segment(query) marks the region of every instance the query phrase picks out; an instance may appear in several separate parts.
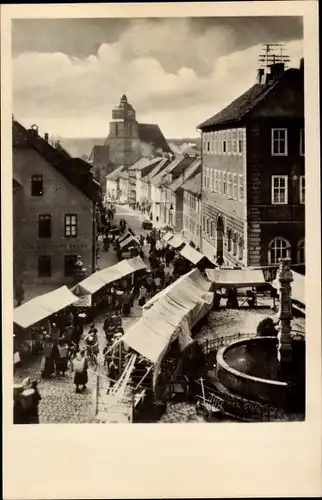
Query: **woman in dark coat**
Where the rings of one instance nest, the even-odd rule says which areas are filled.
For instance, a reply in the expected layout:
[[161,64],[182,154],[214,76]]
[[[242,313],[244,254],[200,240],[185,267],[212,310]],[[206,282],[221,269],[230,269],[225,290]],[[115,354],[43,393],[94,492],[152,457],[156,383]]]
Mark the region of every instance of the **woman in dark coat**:
[[88,368],[88,363],[84,349],[76,354],[76,356],[72,363],[72,369],[74,373],[74,383],[76,387],[76,393],[80,393],[79,386],[83,386],[83,391],[86,387],[86,385],[88,381],[88,376],[87,372]]
[[34,380],[31,384],[31,387],[34,391],[31,408],[30,408],[28,412],[29,416],[29,423],[32,424],[39,424],[39,404],[42,398],[38,390],[38,382]]
[[43,355],[41,363],[41,370],[42,376],[43,378],[47,378],[55,372],[55,362],[54,364],[55,358],[55,347],[50,337],[50,336],[47,335],[44,342],[43,347]]

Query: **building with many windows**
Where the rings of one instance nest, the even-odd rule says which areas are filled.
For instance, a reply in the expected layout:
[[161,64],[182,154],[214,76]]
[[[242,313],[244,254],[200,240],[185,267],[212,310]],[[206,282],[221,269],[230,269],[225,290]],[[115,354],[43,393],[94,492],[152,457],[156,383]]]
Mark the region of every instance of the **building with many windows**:
[[300,69],[293,68],[285,70],[283,64],[272,64],[264,82],[259,82],[221,111],[201,124],[203,149],[202,174],[202,197],[203,203],[202,226],[202,251],[212,258],[219,258],[226,265],[235,267],[276,265],[281,257],[290,257],[293,264],[305,264],[305,181],[304,158],[305,151],[304,128],[304,88],[303,79],[304,65],[302,60]]
[[95,272],[96,250],[96,204],[100,202],[100,187],[90,172],[90,165],[78,158],[68,158],[53,147],[44,139],[39,136],[37,127],[33,126],[30,130],[26,130],[19,122],[13,121],[13,181],[14,255],[14,282],[22,281],[26,284],[38,284],[55,285],[72,283],[73,266],[80,254],[88,274]]
[[200,249],[201,245],[201,173],[198,174],[186,181],[182,186],[183,192],[183,236],[186,242],[195,246],[195,247]]

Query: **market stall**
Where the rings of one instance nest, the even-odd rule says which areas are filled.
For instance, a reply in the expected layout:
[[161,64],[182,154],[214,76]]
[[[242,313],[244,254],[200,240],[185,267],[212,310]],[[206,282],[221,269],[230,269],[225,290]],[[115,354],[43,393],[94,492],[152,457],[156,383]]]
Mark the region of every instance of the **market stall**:
[[[292,290],[292,306],[300,312],[304,314],[305,312],[306,301],[305,288],[305,275],[302,275],[294,271],[292,271],[293,280],[291,284]],[[272,286],[277,290],[279,289],[279,283],[277,279],[272,282]]]
[[169,239],[167,243],[172,247],[176,249],[179,249],[181,246],[185,244],[185,243],[181,236],[179,235],[175,235],[170,239]]
[[262,270],[254,269],[243,269],[239,270],[233,269],[222,269],[218,270],[212,269],[207,269],[206,274],[208,278],[214,285],[216,290],[215,299],[215,303],[218,307],[222,298],[227,298],[226,306],[228,307],[237,308],[244,305],[248,305],[250,307],[255,307],[257,304],[257,288],[267,284]]
[[201,270],[203,271],[207,268],[214,268],[216,267],[214,263],[209,260],[205,255],[198,251],[190,245],[186,244],[180,251],[180,255],[186,259]]
[[[14,329],[16,349],[20,348],[25,352],[32,352],[38,348],[41,340],[40,331],[41,326],[48,328],[48,323],[47,319],[77,302],[78,297],[71,292],[66,285],[58,289],[43,295],[37,297],[14,309]],[[42,324],[46,320],[46,325]]]
[[191,329],[212,309],[213,295],[210,291],[211,283],[200,274],[199,270],[195,269],[186,275],[174,286],[169,286],[156,300],[137,323],[128,330],[122,339],[126,346],[132,349],[154,364],[153,377],[154,388],[157,382],[163,360],[172,343],[177,339],[180,350],[184,350],[192,341]]

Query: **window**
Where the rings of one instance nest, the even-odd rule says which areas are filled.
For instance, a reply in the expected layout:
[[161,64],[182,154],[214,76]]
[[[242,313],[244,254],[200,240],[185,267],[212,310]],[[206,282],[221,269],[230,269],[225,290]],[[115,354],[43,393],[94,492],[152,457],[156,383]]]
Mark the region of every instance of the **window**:
[[227,175],[228,182],[227,183],[227,193],[229,198],[233,197],[232,196],[232,175],[233,174],[229,173]]
[[210,236],[211,236],[211,221],[208,217],[207,219],[207,235]]
[[77,215],[75,214],[66,214],[65,217],[65,237],[77,237]]
[[218,150],[218,133],[216,132],[214,132],[214,154],[217,154]]
[[231,154],[231,130],[227,130],[226,132],[227,142],[227,154]]
[[210,152],[210,148],[211,134],[209,133],[207,133],[207,152]]
[[288,202],[288,176],[272,176],[272,204],[287,204]]
[[222,189],[222,193],[223,195],[227,195],[227,176],[226,172],[223,172],[223,178]]
[[203,217],[203,230],[204,234],[206,230],[206,219],[204,215]]
[[233,199],[237,200],[237,174],[233,174]]
[[38,216],[38,238],[51,238],[51,215],[47,214],[43,214]]
[[119,132],[118,128],[118,124],[116,122],[115,127],[115,135],[118,136],[118,132]]
[[271,154],[274,156],[285,156],[288,154],[287,151],[287,129],[283,129],[280,128],[276,129],[272,129],[272,135]]
[[300,176],[300,203],[303,204],[305,203],[305,176]]
[[237,134],[237,151],[238,155],[242,155],[243,151],[243,129],[238,129]]
[[233,255],[236,256],[237,254],[237,235],[235,232],[233,235]]
[[69,277],[73,276],[74,268],[75,268],[75,264],[77,260],[77,255],[65,255],[64,259],[64,263],[65,277]]
[[203,142],[203,151],[205,154],[207,149],[206,146],[206,136],[205,132],[202,136]]
[[291,253],[291,248],[289,243],[286,239],[279,237],[271,241],[268,248],[268,260],[269,264],[279,264],[279,259],[284,258],[289,258]]
[[244,244],[242,236],[240,236],[238,242],[238,259],[241,260],[243,259]]
[[237,130],[235,129],[232,130],[231,146],[232,154],[235,155],[236,155],[237,151]]
[[223,131],[222,134],[222,153],[224,156],[227,152],[227,144],[226,131]]
[[210,134],[210,153],[213,154],[213,142],[214,134],[212,131]]
[[298,243],[297,252],[297,260],[298,264],[304,264],[305,262],[305,243],[304,239]]
[[218,190],[218,173],[217,169],[215,169],[214,174],[214,192],[217,192]]
[[31,178],[31,196],[43,196],[43,176],[41,175],[33,175]]
[[218,134],[218,155],[221,155],[222,153],[222,131],[219,131]]
[[300,129],[300,155],[303,156],[305,155],[305,133],[304,129]]
[[205,190],[206,186],[206,170],[204,167],[203,172],[203,187]]
[[218,193],[221,194],[222,192],[222,172],[220,171],[218,171]]
[[243,201],[244,199],[244,178],[243,174],[240,174],[239,177],[239,193],[238,195],[239,201]]
[[227,230],[227,248],[228,252],[231,252],[232,248],[232,231],[229,227]]
[[38,277],[51,277],[51,256],[49,255],[39,255],[38,258]]
[[214,171],[212,167],[210,170],[210,189],[213,193],[213,187]]

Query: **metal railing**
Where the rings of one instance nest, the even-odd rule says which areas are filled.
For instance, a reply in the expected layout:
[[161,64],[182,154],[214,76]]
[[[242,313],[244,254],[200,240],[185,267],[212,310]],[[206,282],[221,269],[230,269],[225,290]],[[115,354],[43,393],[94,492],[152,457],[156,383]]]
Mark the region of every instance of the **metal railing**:
[[245,339],[249,339],[255,337],[257,333],[251,332],[253,333],[238,333],[221,337],[210,339],[196,339],[202,350],[205,354],[209,354],[210,352],[218,350],[222,347],[227,346],[236,341]]

